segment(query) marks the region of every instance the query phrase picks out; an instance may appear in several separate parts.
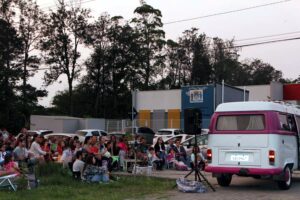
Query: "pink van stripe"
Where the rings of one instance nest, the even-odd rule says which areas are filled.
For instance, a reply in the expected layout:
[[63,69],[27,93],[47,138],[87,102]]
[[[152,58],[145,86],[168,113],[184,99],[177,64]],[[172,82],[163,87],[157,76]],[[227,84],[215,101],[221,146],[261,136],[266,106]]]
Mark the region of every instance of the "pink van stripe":
[[247,168],[227,167],[223,167],[207,166],[205,169],[206,172],[219,173],[240,174],[239,173],[241,169],[247,169],[248,171],[247,175],[278,175],[284,170],[280,168]]

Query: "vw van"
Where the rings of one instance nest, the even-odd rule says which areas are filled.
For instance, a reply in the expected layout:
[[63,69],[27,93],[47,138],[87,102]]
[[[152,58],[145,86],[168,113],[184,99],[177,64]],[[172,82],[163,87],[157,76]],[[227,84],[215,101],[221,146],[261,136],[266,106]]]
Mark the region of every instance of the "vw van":
[[205,170],[212,173],[213,176],[217,178],[218,184],[222,186],[229,186],[234,175],[258,178],[270,178],[277,182],[279,188],[285,190],[290,188],[292,184],[292,172],[299,169],[299,144],[300,122],[300,109],[295,106],[273,102],[234,102],[220,104],[217,108],[211,119],[209,131],[207,157],[208,165]]

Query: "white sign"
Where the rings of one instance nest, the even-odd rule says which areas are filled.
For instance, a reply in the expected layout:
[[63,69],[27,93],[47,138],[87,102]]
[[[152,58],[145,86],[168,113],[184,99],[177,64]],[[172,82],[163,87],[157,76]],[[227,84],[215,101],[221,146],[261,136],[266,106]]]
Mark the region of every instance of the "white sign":
[[203,90],[201,89],[196,89],[188,91],[190,92],[189,96],[190,94],[190,103],[202,103],[203,101]]

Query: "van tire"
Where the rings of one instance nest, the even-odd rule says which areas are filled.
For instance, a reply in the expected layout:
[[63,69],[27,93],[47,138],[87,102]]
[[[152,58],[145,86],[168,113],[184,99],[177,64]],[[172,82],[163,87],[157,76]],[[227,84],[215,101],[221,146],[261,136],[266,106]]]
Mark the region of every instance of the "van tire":
[[232,175],[230,174],[221,174],[218,178],[217,176],[217,181],[220,186],[227,187],[230,185],[232,179]]
[[287,190],[291,187],[292,183],[292,174],[291,170],[289,166],[286,166],[283,172],[285,180],[281,181],[279,181],[277,182],[279,189],[283,190]]

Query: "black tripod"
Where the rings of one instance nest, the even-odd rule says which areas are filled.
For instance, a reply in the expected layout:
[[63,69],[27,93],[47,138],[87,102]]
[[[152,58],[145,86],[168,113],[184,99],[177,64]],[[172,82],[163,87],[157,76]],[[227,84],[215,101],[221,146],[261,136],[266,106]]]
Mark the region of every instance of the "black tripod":
[[215,189],[207,179],[202,173],[199,168],[197,158],[197,154],[200,153],[200,150],[197,144],[197,134],[195,134],[194,137],[195,140],[194,149],[199,149],[199,152],[194,152],[195,157],[194,164],[194,168],[190,169],[192,170],[183,178],[186,178],[192,174],[192,173],[196,173],[194,174],[195,176],[195,181],[201,182],[205,184],[209,187],[215,192],[216,191]]

